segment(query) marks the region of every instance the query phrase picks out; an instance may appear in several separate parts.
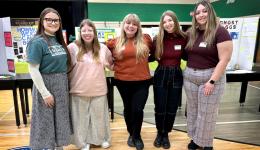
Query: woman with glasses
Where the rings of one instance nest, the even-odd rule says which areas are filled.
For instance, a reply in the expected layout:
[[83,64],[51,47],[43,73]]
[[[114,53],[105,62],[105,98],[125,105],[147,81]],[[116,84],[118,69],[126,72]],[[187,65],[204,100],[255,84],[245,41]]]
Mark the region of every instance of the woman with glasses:
[[192,139],[188,145],[188,150],[195,150],[201,147],[205,150],[213,150],[213,143],[215,126],[218,114],[218,109],[222,96],[223,96],[226,79],[225,71],[232,54],[232,41],[228,32],[224,27],[220,25],[214,9],[208,0],[203,0],[196,4],[192,21],[192,26],[188,33],[188,37],[189,39],[185,50],[188,57],[187,62],[187,66],[184,72],[184,86],[187,99],[187,128],[188,136]]
[[112,69],[112,64],[113,64],[111,52],[109,50],[104,44],[99,43],[97,36],[96,28],[93,22],[89,19],[85,19],[81,22],[80,27],[79,40],[77,40],[68,45],[69,50],[71,54],[72,60],[73,68],[70,74],[70,84],[71,104],[71,108],[73,131],[73,142],[76,146],[82,150],[89,150],[91,145],[99,145],[103,148],[107,148],[110,147],[111,133],[110,134],[109,115],[107,97],[107,86],[105,74],[105,67]]
[[70,63],[70,56],[62,35],[62,29],[61,18],[58,12],[51,8],[46,8],[41,13],[38,28],[35,37],[31,39],[27,46],[27,61],[29,64],[30,70],[30,74],[34,84],[32,94],[33,100],[31,124],[30,137],[30,145],[32,149],[63,149],[63,146],[68,145],[70,141],[71,129],[69,115],[69,104],[68,81],[67,74]]

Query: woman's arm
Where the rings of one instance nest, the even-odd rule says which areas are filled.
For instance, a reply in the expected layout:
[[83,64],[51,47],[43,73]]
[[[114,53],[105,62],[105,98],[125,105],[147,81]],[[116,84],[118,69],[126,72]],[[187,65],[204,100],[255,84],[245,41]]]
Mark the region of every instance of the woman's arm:
[[154,37],[152,43],[152,45],[150,49],[148,60],[150,62],[152,62],[156,60],[155,56],[156,44],[156,37]]
[[[187,44],[188,40],[188,37],[185,37],[184,41],[185,43],[182,48],[182,52],[181,59],[185,60],[186,62],[188,58],[188,56],[187,52],[185,48]],[[185,32],[185,34],[186,34],[186,33]]]
[[70,53],[71,61],[72,61],[72,65],[75,65],[76,63],[76,58],[77,60],[76,56],[79,50],[78,46],[73,42],[74,43],[70,43],[67,47]]
[[116,39],[114,38],[115,39],[110,39],[105,42],[105,44],[107,47],[111,52],[111,54],[114,49],[116,44]]
[[209,81],[205,84],[204,95],[209,95],[213,92],[214,86],[215,85],[209,82],[212,80],[217,82],[224,73],[226,69],[227,65],[231,58],[233,48],[233,44],[232,41],[225,41],[223,42],[217,44],[217,45],[219,61],[215,68],[215,69]]
[[30,74],[34,84],[44,100],[45,104],[49,107],[55,106],[54,105],[54,99],[50,92],[47,89],[44,83],[43,79],[39,70],[39,64],[29,64],[29,66]]
[[212,80],[216,81],[220,79],[220,78],[224,73],[229,62],[231,58],[233,48],[233,44],[232,41],[224,41],[226,42],[218,43],[217,45],[219,61],[210,79],[211,80]]
[[111,52],[107,47],[106,45],[102,45],[103,50],[104,48],[105,54],[105,66],[111,70],[113,70],[113,60]]

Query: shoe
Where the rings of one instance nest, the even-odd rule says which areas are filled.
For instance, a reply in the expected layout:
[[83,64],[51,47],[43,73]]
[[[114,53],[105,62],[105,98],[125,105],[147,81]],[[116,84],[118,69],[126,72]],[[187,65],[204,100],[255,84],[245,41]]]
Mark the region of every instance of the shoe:
[[154,140],[153,145],[158,148],[161,147],[162,141],[162,134],[161,133],[157,133],[156,139]]
[[110,147],[110,143],[108,141],[104,141],[101,145],[101,147],[105,149]]
[[213,150],[213,147],[204,147],[203,150]]
[[169,149],[171,145],[170,146],[169,136],[168,138],[168,134],[167,132],[164,136],[163,134],[162,141],[162,147],[165,149]]
[[188,145],[188,149],[191,150],[195,150],[199,148],[199,146],[195,143],[193,141],[192,139]]
[[134,139],[133,138],[133,142],[136,148],[136,150],[143,150],[144,146],[143,142],[141,138],[142,137]]
[[61,146],[57,147],[55,147],[55,150],[63,150],[63,147]]
[[135,147],[135,145],[134,145],[132,136],[129,136],[128,139],[127,143],[129,147]]
[[80,149],[82,150],[89,150],[90,148],[90,144],[85,144],[85,146]]

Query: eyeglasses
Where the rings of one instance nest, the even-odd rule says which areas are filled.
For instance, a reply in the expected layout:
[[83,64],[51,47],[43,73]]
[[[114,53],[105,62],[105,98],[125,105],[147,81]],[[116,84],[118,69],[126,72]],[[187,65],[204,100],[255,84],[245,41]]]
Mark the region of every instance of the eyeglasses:
[[49,18],[45,18],[43,19],[47,22],[46,23],[50,24],[54,23],[55,24],[59,24],[60,23],[60,19],[55,19]]

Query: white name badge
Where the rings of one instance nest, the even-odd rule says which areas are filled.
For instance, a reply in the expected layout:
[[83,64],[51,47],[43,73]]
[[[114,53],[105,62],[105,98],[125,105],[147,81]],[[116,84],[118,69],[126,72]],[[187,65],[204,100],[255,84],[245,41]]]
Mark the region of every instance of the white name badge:
[[204,49],[207,45],[207,43],[205,42],[201,42],[199,45],[199,47],[204,47]]
[[176,45],[174,46],[175,50],[181,50],[181,45]]

